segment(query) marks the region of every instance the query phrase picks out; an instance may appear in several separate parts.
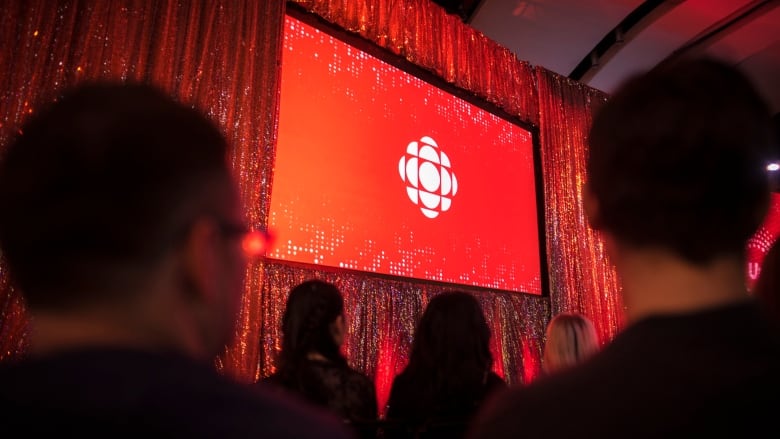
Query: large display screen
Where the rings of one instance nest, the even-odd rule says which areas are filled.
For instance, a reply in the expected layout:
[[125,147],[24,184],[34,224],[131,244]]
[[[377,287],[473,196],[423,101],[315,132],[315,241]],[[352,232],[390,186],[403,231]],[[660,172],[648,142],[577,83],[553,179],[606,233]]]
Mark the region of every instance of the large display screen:
[[417,73],[412,74],[361,49],[336,32],[289,15],[285,20],[277,146],[268,227],[277,237],[268,258],[417,279],[543,295],[543,261],[538,182],[534,131],[435,85]]

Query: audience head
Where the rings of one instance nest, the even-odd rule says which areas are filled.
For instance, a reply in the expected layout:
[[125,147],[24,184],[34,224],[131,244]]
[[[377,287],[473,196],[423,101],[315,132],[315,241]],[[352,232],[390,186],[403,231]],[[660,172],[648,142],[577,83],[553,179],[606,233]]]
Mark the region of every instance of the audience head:
[[474,296],[465,292],[451,291],[438,294],[431,298],[417,326],[413,342],[407,369],[408,373],[421,378],[430,377],[432,386],[442,388],[481,385],[486,373],[490,371],[493,361],[489,346],[491,333],[480,304]]
[[336,286],[325,281],[313,279],[304,282],[292,288],[288,297],[282,323],[282,346],[280,366],[282,370],[295,367],[313,354],[318,354],[331,361],[342,363],[346,362],[340,351],[344,338],[346,329],[342,294]]
[[580,313],[560,313],[553,317],[546,328],[546,341],[543,353],[543,361],[542,365],[544,372],[548,374],[567,369],[582,362],[598,351],[599,347],[598,337],[592,321]]
[[769,183],[765,168],[772,135],[768,108],[746,77],[728,65],[716,60],[699,59],[675,62],[634,78],[623,85],[597,112],[590,132],[587,165],[588,181],[585,192],[586,206],[592,226],[608,233],[623,245],[639,248],[663,248],[694,264],[704,264],[720,256],[743,255],[746,242],[763,220],[769,201]]
[[[48,319],[76,324],[96,323],[113,325],[113,331],[126,331],[116,339],[131,339],[141,345],[171,345],[197,356],[217,355],[234,331],[235,314],[240,302],[245,266],[239,240],[244,224],[236,190],[226,162],[226,142],[218,128],[201,112],[177,102],[152,86],[133,84],[94,83],[82,85],[65,93],[60,99],[39,109],[4,152],[0,166],[0,248],[30,311],[42,328]],[[53,330],[50,335],[65,337],[66,325],[59,335]]]

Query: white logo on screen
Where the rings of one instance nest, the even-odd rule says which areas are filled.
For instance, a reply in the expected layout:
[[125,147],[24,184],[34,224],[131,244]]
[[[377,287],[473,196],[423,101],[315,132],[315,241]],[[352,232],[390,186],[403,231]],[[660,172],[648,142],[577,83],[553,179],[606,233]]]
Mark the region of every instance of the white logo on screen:
[[435,140],[428,136],[424,136],[418,141],[413,141],[408,144],[406,152],[401,158],[398,165],[399,174],[406,185],[407,195],[412,202],[420,207],[421,212],[428,218],[436,218],[439,214],[448,210],[456,193],[458,188],[456,176],[451,169],[451,164],[448,156],[440,150]]

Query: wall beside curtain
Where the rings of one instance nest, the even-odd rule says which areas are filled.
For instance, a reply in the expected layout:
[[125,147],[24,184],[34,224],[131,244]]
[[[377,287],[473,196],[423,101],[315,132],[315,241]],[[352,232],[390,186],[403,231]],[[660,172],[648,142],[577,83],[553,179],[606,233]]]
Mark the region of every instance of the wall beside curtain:
[[[221,125],[232,145],[230,157],[252,227],[266,226],[274,160],[278,103],[278,70],[285,5],[282,1],[70,1],[18,0],[0,4],[0,97],[0,152],[40,102],[56,96],[65,88],[85,80],[108,79],[154,83],[184,101],[202,108]],[[427,0],[305,0],[298,5],[401,56],[482,97],[539,128],[543,172],[550,297],[481,290],[470,291],[478,297],[492,326],[495,369],[514,384],[528,383],[539,374],[545,326],[552,313],[578,310],[592,317],[605,342],[619,330],[622,311],[615,274],[605,261],[602,242],[587,226],[582,210],[580,193],[584,179],[585,135],[594,109],[607,98],[601,93],[518,59],[514,55]],[[216,362],[221,369],[243,381],[252,382],[273,372],[279,340],[279,321],[288,289],[302,280],[317,277],[337,283],[345,295],[350,333],[345,349],[351,364],[375,378],[380,404],[385,402],[392,378],[405,365],[416,321],[430,298],[445,289],[441,286],[269,262],[247,266],[247,283],[236,340]],[[0,360],[25,353],[28,332],[24,307],[0,260]]]

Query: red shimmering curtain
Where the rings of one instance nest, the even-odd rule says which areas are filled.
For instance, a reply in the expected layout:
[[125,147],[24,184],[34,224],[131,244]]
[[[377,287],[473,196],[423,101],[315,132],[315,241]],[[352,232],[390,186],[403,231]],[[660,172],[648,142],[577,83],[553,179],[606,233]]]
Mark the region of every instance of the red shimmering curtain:
[[581,312],[593,320],[602,343],[609,341],[622,326],[622,304],[619,293],[619,284],[614,270],[607,263],[602,240],[587,225],[582,203],[582,190],[585,179],[586,137],[591,121],[593,110],[607,99],[603,93],[538,67],[536,73],[539,90],[540,132],[545,191],[547,247],[550,273],[552,314],[569,311]]
[[[279,1],[264,2],[227,0],[203,2],[137,0],[133,1],[67,1],[19,0],[0,3],[1,72],[0,77],[0,148],[6,145],[29,113],[33,113],[38,102],[53,98],[65,88],[86,80],[108,79],[151,83],[161,87],[177,98],[202,108],[222,127],[232,145],[230,160],[240,183],[241,194],[252,227],[264,225],[267,194],[262,188],[268,184],[268,175],[259,170],[264,155],[274,142],[278,87],[277,79],[282,20],[284,4]],[[258,294],[262,272],[257,264],[248,268],[247,291],[241,313],[241,333],[235,345],[228,348],[220,362],[228,372],[247,380],[254,378],[260,348],[257,342],[262,318]],[[25,349],[27,334],[26,316],[18,294],[9,284],[4,269],[0,268],[0,359],[18,354]]]
[[[173,95],[205,109],[222,126],[232,144],[231,159],[252,226],[265,226],[273,167],[278,99],[278,65],[284,9],[284,1],[243,1],[185,2],[140,0],[121,2],[32,1],[4,2],[0,6],[1,65],[0,148],[5,145],[38,100],[56,95],[62,88],[86,79],[111,78],[149,82],[162,86]],[[580,310],[593,318],[605,341],[620,328],[617,280],[604,260],[602,242],[587,228],[580,203],[586,131],[594,105],[605,99],[601,94],[517,59],[513,54],[427,0],[303,0],[299,5],[404,57],[540,128],[546,209],[547,248],[551,290],[550,298],[474,289],[493,329],[492,350],[496,359],[495,369],[513,384],[527,383],[538,375],[545,327],[552,313]],[[344,348],[352,365],[375,378],[380,406],[386,401],[393,376],[405,366],[416,322],[430,298],[444,287],[331,270],[314,270],[278,263],[250,265],[237,340],[218,360],[220,368],[244,381],[251,382],[272,373],[280,338],[279,323],[288,289],[302,280],[317,277],[336,283],[345,294],[350,335]],[[24,352],[27,332],[24,311],[17,293],[8,284],[4,271],[0,271],[0,359]]]
[[462,22],[456,16],[446,14],[442,8],[427,0],[296,0],[298,4],[332,22],[402,56],[420,66],[430,70],[449,82],[477,94],[523,120],[535,125],[539,123],[538,99],[533,68],[530,64],[517,58],[513,53]]

